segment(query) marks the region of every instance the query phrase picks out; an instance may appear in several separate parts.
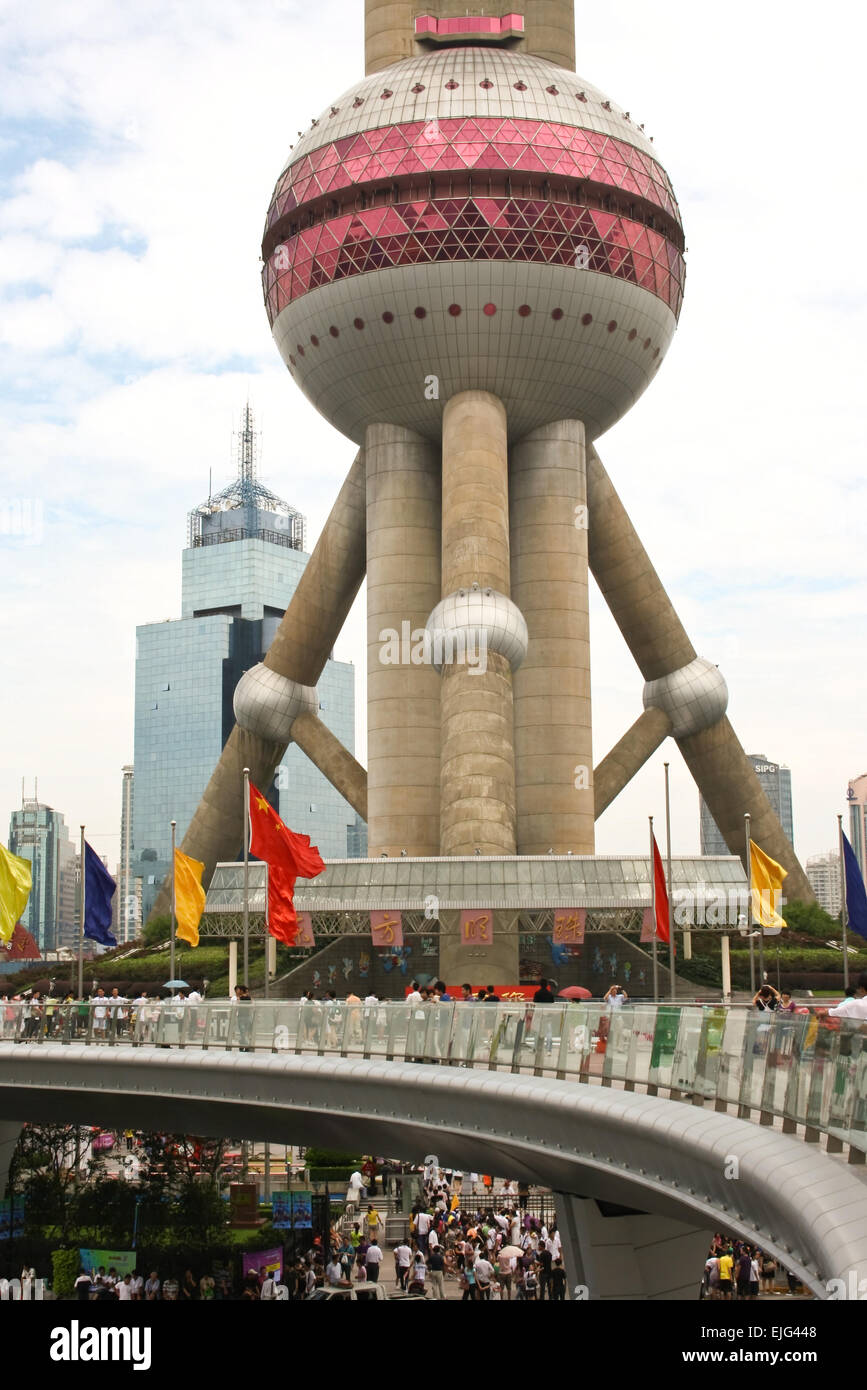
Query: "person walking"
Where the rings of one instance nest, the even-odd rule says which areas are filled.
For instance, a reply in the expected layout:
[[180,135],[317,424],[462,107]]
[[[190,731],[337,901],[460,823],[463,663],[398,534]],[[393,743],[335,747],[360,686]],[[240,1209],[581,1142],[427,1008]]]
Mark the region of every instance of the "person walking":
[[395,1278],[398,1286],[406,1292],[408,1279],[412,1258],[412,1252],[410,1246],[403,1240],[394,1250],[395,1268]]
[[365,1267],[367,1280],[371,1282],[377,1282],[379,1278],[380,1268],[383,1257],[382,1250],[375,1239],[368,1245],[365,1255]]
[[428,1258],[427,1271],[432,1291],[432,1295],[435,1300],[445,1300],[444,1281],[444,1268],[445,1258],[443,1249],[441,1245],[430,1251]]

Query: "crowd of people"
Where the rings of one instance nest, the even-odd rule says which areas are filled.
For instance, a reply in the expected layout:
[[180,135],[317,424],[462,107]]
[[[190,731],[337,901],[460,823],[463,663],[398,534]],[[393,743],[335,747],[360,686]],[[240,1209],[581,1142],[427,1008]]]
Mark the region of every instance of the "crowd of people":
[[197,1279],[191,1269],[187,1269],[181,1279],[170,1276],[162,1280],[155,1269],[146,1277],[137,1270],[120,1275],[114,1267],[101,1267],[89,1272],[82,1267],[74,1283],[74,1294],[78,1301],[149,1301],[206,1301],[232,1298],[231,1282],[225,1276],[217,1280],[210,1274]]
[[[757,1300],[760,1294],[770,1294],[779,1292],[776,1286],[778,1266],[773,1256],[758,1247],[737,1239],[733,1240],[721,1233],[715,1233],[705,1264],[702,1285],[702,1297],[716,1301]],[[795,1293],[800,1286],[796,1275],[786,1271],[789,1293]]]
[[135,997],[124,995],[116,986],[108,993],[99,985],[87,1000],[79,1000],[71,990],[62,996],[35,990],[9,996],[8,992],[0,994],[0,1038],[17,1037],[56,1036],[63,1031],[83,1036],[90,1026],[95,1035],[125,1036],[140,1014],[143,1023],[155,1025],[164,1009],[180,1009],[203,1002],[203,995],[194,988],[181,990],[166,999],[143,990]]
[[[343,1233],[333,1226],[327,1248],[317,1239],[303,1260],[297,1262],[286,1278],[290,1299],[304,1299],[323,1286],[346,1290],[355,1284],[389,1280],[396,1291],[437,1300],[446,1299],[445,1280],[456,1280],[462,1301],[565,1300],[566,1280],[560,1235],[555,1224],[528,1213],[529,1186],[506,1181],[493,1202],[490,1195],[480,1203],[472,1193],[465,1194],[463,1174],[435,1169],[425,1174],[422,1196],[413,1207],[409,1220],[409,1233],[390,1250],[391,1264],[384,1243],[385,1225],[376,1204],[369,1201],[366,1212]],[[353,1174],[349,1185],[350,1208],[364,1192],[361,1173]]]

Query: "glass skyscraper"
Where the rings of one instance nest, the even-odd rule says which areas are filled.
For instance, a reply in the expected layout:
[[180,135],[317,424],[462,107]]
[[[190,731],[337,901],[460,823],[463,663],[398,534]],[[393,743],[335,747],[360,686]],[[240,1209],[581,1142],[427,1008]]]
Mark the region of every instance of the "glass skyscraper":
[[[247,406],[240,435],[238,479],[189,515],[188,545],[182,556],[182,617],[137,627],[135,699],[135,785],[132,872],[142,876],[142,910],[145,921],[170,864],[171,820],[177,821],[177,843],[181,842],[233,726],[232,694],[243,672],[262,660],[309,558],[304,549],[304,517],[265,489],[255,478],[255,437],[252,415]],[[290,745],[269,794],[289,828],[309,835],[324,857],[346,857],[357,840],[356,813],[297,747]],[[354,752],[354,666],[329,659],[318,685],[321,718],[347,748]]]
[[[771,761],[763,754],[747,756],[790,843],[793,844],[793,818],[791,772],[788,767]],[[728,855],[730,852],[703,798],[700,798],[700,834],[702,855]]]
[[23,799],[21,809],[12,811],[8,846],[12,853],[30,861],[32,876],[31,894],[19,920],[35,940],[42,954],[77,945],[75,885],[77,858],[63,815],[34,798]]
[[863,774],[848,782],[847,797],[849,808],[849,838],[852,845],[863,876],[867,883],[867,774]]

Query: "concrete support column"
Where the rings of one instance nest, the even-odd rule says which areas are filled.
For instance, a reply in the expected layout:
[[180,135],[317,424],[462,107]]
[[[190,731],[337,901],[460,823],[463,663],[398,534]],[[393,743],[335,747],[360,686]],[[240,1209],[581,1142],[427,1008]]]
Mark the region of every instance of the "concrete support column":
[[[441,670],[442,735],[440,848],[444,855],[510,855],[515,853],[515,777],[511,667],[506,657],[488,649],[485,662],[472,666],[466,661],[448,661]],[[506,416],[502,403],[490,393],[472,390],[460,393],[446,404],[443,417],[442,477],[442,598],[476,586],[510,596],[509,522]]]
[[[491,931],[489,943],[479,939],[480,933],[476,930],[473,939],[464,939],[460,928],[460,912],[444,910],[440,912],[439,965],[439,978],[455,986],[467,982],[475,986],[513,984],[518,980],[518,914],[513,911],[492,911],[488,913]],[[482,909],[474,915],[478,919],[486,914]]]
[[528,625],[528,655],[513,675],[517,830],[518,854],[545,854],[550,847],[559,853],[593,854],[595,848],[588,589],[588,526],[584,427],[581,421],[563,420],[532,432],[510,451],[511,595]]
[[556,1211],[570,1298],[575,1296],[575,1285],[584,1286],[577,1296],[594,1301],[601,1299],[636,1300],[694,1300],[713,1231],[690,1223],[658,1215],[634,1213],[603,1216],[596,1201],[556,1192]]
[[398,426],[380,424],[369,427],[366,434],[367,490],[368,775],[367,780],[369,854],[432,856],[439,853],[440,677],[425,659],[423,636],[426,619],[440,598],[440,467],[437,447],[414,433]]

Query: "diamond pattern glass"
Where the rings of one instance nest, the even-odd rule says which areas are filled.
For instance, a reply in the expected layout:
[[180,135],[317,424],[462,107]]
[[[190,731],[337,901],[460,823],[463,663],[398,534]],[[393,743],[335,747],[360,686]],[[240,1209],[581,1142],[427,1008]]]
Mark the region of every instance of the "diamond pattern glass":
[[278,181],[269,211],[266,229],[295,208],[328,192],[362,183],[405,175],[467,170],[531,172],[594,181],[649,200],[679,222],[677,203],[665,170],[651,157],[627,143],[599,132],[551,122],[477,117],[414,122],[375,129],[325,145],[291,164]]
[[358,274],[410,264],[468,260],[534,262],[574,267],[578,248],[586,249],[586,268],[630,281],[660,298],[679,315],[686,269],[680,252],[664,235],[625,217],[575,205],[538,200],[463,196],[439,201],[407,202],[340,216],[306,229],[279,246],[263,268],[263,284],[270,323],[289,304],[313,288]]

